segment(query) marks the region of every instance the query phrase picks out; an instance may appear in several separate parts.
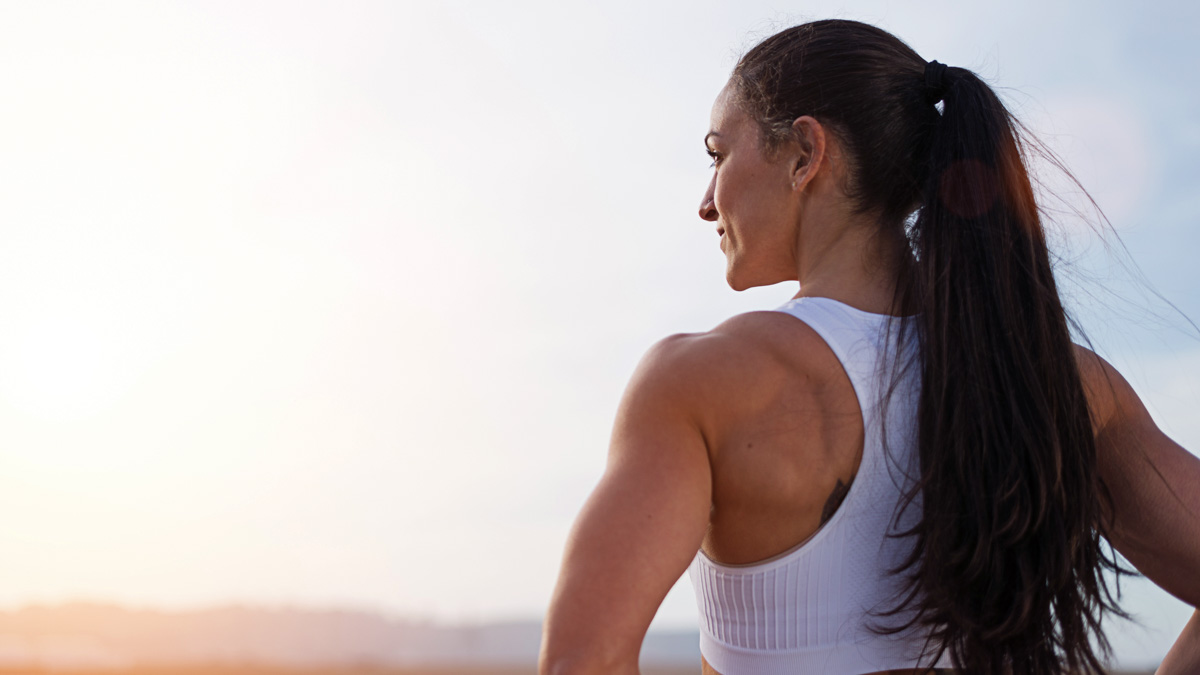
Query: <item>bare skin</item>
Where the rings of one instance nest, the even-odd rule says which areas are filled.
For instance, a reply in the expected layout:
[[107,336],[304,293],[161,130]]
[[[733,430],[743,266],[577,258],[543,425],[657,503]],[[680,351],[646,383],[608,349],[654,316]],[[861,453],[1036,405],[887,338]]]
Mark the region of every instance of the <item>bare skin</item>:
[[[784,553],[805,541],[834,513],[858,469],[863,445],[862,417],[849,379],[826,343],[807,325],[779,312],[753,312],[733,317],[707,333],[672,335],[652,347],[636,370],[617,411],[606,472],[575,522],[545,625],[539,673],[638,673],[637,660],[644,635],[662,600],[699,549],[723,564],[749,564]],[[871,215],[854,214],[842,188],[848,168],[836,138],[813,117],[800,117],[793,126],[799,140],[769,154],[761,145],[757,128],[722,91],[715,104],[707,144],[717,163],[699,215],[716,225],[727,260],[726,278],[734,290],[797,279],[801,296],[826,296],[868,312],[890,314],[893,280],[906,260],[903,241],[881,239]],[[1153,581],[1195,606],[1200,600],[1200,479],[1200,461],[1161,434],[1119,373],[1082,348],[1079,362],[1095,415],[1102,473],[1112,486],[1115,503],[1113,544]],[[1196,645],[1181,638],[1180,671],[1186,672]],[[929,671],[903,670],[890,675],[912,675]],[[704,674],[722,675],[703,662]]]

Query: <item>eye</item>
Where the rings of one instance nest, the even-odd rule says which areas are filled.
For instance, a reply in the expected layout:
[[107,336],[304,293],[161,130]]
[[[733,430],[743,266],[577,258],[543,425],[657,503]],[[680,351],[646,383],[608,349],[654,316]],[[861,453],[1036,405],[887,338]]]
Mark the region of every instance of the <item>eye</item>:
[[719,163],[721,158],[718,153],[710,149],[706,149],[706,153],[713,159],[713,161],[709,168],[714,167]]

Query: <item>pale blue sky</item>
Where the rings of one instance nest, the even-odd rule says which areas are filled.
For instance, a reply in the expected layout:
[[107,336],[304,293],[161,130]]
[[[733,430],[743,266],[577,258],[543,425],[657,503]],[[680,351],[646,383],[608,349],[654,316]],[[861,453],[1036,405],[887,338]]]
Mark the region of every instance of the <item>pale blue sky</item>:
[[[1060,152],[1108,214],[1150,283],[1192,317],[1200,317],[1196,180],[1200,175],[1200,9],[1180,1],[1139,8],[1127,3],[806,2],[636,2],[601,3],[33,2],[0,5],[0,224],[0,513],[0,553],[6,565],[0,604],[85,597],[172,607],[244,602],[362,606],[453,621],[539,615],[548,600],[567,528],[602,467],[611,420],[624,383],[646,347],[669,333],[708,329],[733,313],[776,306],[796,291],[791,284],[736,294],[725,287],[716,234],[695,213],[710,170],[702,143],[711,103],[740,51],[787,23],[829,16],[870,20],[896,33],[927,58],[976,70],[995,83],[1020,115]],[[1200,343],[1163,304],[1150,306],[1164,321],[1149,321],[1126,274],[1099,271],[1119,302],[1089,307],[1083,317],[1173,435],[1192,450],[1199,449]],[[1131,601],[1157,631],[1181,625],[1182,607],[1138,586]],[[660,612],[660,626],[695,625],[686,578]],[[1137,636],[1122,648],[1154,654],[1163,642]]]

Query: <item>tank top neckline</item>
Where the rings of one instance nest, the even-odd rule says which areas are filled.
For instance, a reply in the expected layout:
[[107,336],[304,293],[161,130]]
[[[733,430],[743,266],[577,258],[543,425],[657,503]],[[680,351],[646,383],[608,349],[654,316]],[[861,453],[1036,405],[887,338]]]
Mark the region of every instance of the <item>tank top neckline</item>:
[[866,317],[870,317],[877,320],[905,319],[914,317],[917,315],[894,315],[870,312],[858,308],[836,299],[825,296],[795,296],[784,303],[784,306],[794,302],[817,300],[833,303],[843,308]]

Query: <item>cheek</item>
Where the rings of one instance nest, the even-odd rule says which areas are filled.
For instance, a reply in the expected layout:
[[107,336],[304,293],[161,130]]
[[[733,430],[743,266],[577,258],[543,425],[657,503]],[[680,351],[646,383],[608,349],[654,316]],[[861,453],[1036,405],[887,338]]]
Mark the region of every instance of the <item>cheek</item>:
[[718,177],[714,193],[714,202],[723,220],[737,224],[742,228],[741,235],[745,237],[747,229],[756,229],[757,221],[761,219],[765,196],[762,192],[760,184],[753,175],[748,176],[738,175],[731,172],[729,177]]
[[727,221],[732,220],[742,220],[745,214],[738,211],[745,199],[744,188],[734,175],[724,175],[718,174],[714,188],[714,204],[722,218]]

